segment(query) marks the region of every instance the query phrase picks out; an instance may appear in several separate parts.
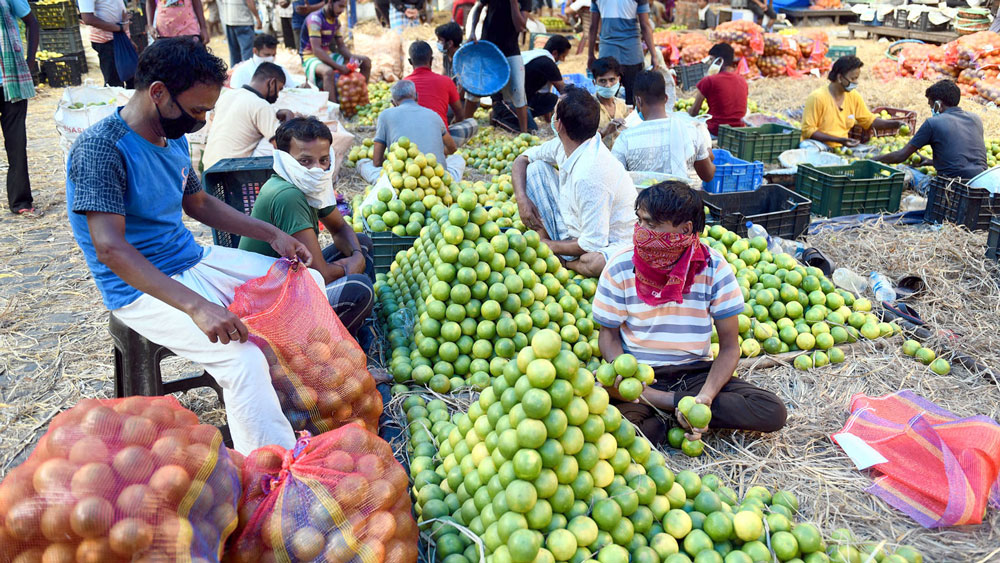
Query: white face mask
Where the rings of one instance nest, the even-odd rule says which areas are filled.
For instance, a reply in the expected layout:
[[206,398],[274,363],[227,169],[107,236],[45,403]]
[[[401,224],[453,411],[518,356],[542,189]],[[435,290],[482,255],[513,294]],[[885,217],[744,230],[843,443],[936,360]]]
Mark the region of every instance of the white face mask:
[[706,72],[706,75],[712,75],[716,74],[721,71],[722,66],[722,62],[723,62],[721,58],[715,58],[712,62]]
[[321,168],[306,168],[286,152],[276,149],[273,154],[274,158],[273,167],[275,173],[302,191],[311,207],[318,209],[331,206],[336,204],[336,197],[332,182],[333,176],[333,169],[325,170]]
[[264,62],[268,62],[273,63],[276,57],[272,56],[266,57],[261,57],[256,54],[252,55],[252,60],[255,65],[259,65]]

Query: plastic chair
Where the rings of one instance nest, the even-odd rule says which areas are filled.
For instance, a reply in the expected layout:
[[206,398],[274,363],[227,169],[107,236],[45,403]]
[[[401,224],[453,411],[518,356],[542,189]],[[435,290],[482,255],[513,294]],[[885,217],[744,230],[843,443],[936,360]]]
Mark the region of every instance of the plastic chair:
[[[109,317],[109,332],[113,340],[114,363],[114,377],[115,397],[120,398],[137,395],[148,396],[160,396],[205,387],[212,388],[217,394],[220,404],[224,405],[223,390],[208,372],[168,382],[163,381],[160,365],[163,359],[175,355],[168,348],[151,342],[128,327],[112,313]],[[225,443],[231,448],[232,443],[228,426],[220,427]]]

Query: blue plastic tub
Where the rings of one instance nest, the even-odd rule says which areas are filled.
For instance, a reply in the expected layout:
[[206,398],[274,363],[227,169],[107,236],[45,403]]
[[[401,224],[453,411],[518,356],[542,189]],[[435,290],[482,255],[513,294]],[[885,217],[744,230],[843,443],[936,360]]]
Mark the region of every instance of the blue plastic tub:
[[713,153],[716,170],[713,179],[708,182],[703,182],[703,189],[709,193],[728,193],[754,190],[763,183],[763,163],[758,161],[750,162],[734,157],[729,151],[722,149],[714,149]]
[[585,89],[592,94],[596,94],[596,88],[592,80],[585,75],[580,73],[575,73],[571,74],[562,74],[564,83]]
[[508,83],[510,76],[510,69],[505,57],[498,47],[488,41],[480,40],[475,42],[466,44],[459,48],[453,58],[453,68],[459,83],[465,90],[474,95],[481,96],[490,96],[500,91]]

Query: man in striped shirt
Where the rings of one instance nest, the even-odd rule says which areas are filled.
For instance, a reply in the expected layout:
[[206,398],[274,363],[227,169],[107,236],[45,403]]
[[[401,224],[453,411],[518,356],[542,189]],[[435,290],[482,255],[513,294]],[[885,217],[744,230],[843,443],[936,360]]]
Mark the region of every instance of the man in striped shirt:
[[[720,254],[697,239],[705,226],[701,193],[680,182],[668,181],[641,191],[636,201],[637,224],[635,228],[634,247],[610,258],[601,276],[593,306],[593,318],[601,327],[599,342],[602,355],[609,362],[626,351],[654,368],[657,381],[643,391],[641,399],[632,403],[617,402],[617,407],[655,443],[664,441],[667,429],[652,407],[671,412],[683,396],[694,396],[696,401],[712,408],[711,427],[772,432],[784,426],[787,411],[778,396],[733,376],[741,353],[738,341],[738,314],[744,310],[744,301],[731,267]],[[719,351],[713,362],[711,346],[713,322],[718,333]],[[705,428],[687,428],[689,440],[699,439]],[[618,389],[609,389],[614,397]],[[688,423],[680,416],[682,426]]]

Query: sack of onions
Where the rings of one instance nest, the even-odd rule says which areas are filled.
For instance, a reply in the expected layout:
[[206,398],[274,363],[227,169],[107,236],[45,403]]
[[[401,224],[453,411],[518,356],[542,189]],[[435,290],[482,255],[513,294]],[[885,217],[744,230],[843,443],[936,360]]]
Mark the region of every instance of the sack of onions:
[[0,485],[0,562],[43,562],[110,563],[121,561],[212,561],[221,557],[223,544],[236,526],[240,478],[217,428],[199,423],[197,416],[169,397],[133,397],[111,400],[86,399],[55,418],[26,462],[9,473]]
[[244,488],[239,510],[239,527],[227,552],[227,561],[234,563],[273,561],[347,563],[353,560],[371,563],[416,563],[418,550],[418,528],[412,515],[406,472],[394,458],[389,444],[355,423],[318,436],[303,435],[291,451],[273,445],[256,450],[246,457],[243,473]]

